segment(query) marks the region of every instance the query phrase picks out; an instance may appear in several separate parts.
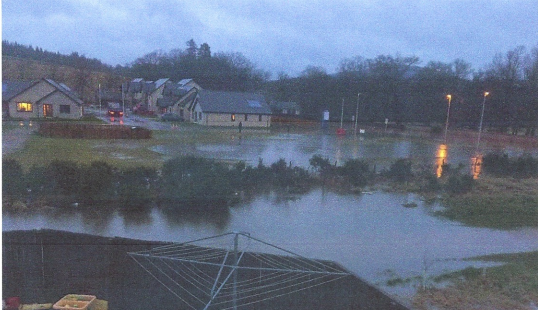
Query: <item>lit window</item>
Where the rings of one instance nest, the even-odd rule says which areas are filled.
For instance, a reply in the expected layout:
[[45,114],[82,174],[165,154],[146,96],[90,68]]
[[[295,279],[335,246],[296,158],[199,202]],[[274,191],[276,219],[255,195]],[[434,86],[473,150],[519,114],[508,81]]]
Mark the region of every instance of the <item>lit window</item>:
[[32,112],[33,110],[33,105],[31,103],[19,102],[21,103],[17,103],[17,111],[20,112]]
[[66,114],[70,114],[70,105],[61,105],[59,106],[60,112],[61,113]]
[[235,114],[231,114],[231,121],[234,122],[235,122],[236,117]]

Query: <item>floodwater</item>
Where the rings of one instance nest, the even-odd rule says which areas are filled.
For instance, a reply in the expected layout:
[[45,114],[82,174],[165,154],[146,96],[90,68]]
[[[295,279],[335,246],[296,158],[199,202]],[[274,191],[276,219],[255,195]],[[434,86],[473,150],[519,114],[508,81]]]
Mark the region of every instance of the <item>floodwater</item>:
[[[509,253],[538,250],[538,228],[527,228],[507,231],[463,226],[458,223],[434,216],[432,212],[441,206],[427,204],[414,195],[377,192],[363,195],[340,195],[319,189],[293,199],[285,199],[273,194],[261,196],[250,202],[231,208],[229,214],[212,219],[192,218],[170,215],[157,208],[137,214],[122,214],[116,210],[107,214],[92,212],[53,210],[21,214],[3,214],[3,230],[57,229],[111,237],[116,236],[147,240],[183,242],[230,232],[246,232],[255,237],[306,257],[335,261],[371,283],[384,286],[385,281],[395,277],[407,278],[422,276],[426,267],[426,275],[430,276],[472,265],[479,266],[477,262],[462,261],[462,259],[478,255],[498,253]],[[390,292],[402,294],[401,288],[384,287]],[[417,208],[407,208],[402,205],[411,202],[417,203]]]
[[[294,166],[309,167],[309,159],[318,154],[332,163],[340,164],[350,159],[361,159],[370,163],[378,169],[388,168],[397,158],[409,158],[414,159],[432,167],[440,163],[446,163],[455,166],[462,164],[467,167],[471,168],[472,160],[476,155],[476,146],[454,141],[446,145],[437,139],[431,137],[402,139],[386,137],[376,138],[360,135],[337,136],[333,134],[325,134],[321,131],[313,134],[306,134],[284,133],[264,137],[232,135],[229,141],[217,144],[163,145],[154,147],[153,151],[169,156],[194,155],[226,161],[243,161],[255,167],[261,159],[264,165],[269,165],[282,158]],[[524,154],[538,155],[538,149],[523,149],[511,146],[491,145],[483,145],[480,149],[481,153],[486,154],[490,152],[502,152],[512,156],[520,156]]]
[[[369,282],[383,286],[386,280],[396,277],[406,278],[424,275],[428,276],[472,265],[478,266],[478,262],[463,261],[462,259],[484,254],[507,253],[538,250],[538,228],[527,228],[512,230],[501,230],[469,227],[433,215],[433,211],[443,207],[437,204],[427,204],[414,194],[376,192],[359,195],[341,195],[319,189],[296,197],[284,197],[274,194],[265,194],[230,209],[229,213],[203,218],[178,216],[156,208],[138,213],[123,214],[118,211],[97,212],[73,210],[48,210],[19,214],[3,213],[2,230],[54,229],[108,236],[115,236],[148,240],[183,242],[233,231],[248,232],[254,237],[307,257],[335,261]],[[282,158],[294,165],[308,167],[308,160],[316,154],[338,163],[351,158],[365,159],[381,168],[400,158],[416,158],[431,166],[441,163],[469,165],[476,149],[464,144],[442,145],[439,141],[385,139],[372,139],[357,137],[337,137],[333,135],[306,135],[285,133],[268,137],[236,138],[220,145],[160,146],[154,150],[168,154],[192,154],[223,160],[242,160],[255,166],[260,158],[266,166]],[[497,150],[516,156],[529,151],[516,148],[491,147],[485,151]],[[414,208],[407,208],[402,205],[413,202],[418,205]],[[401,292],[389,287],[384,287],[388,291]]]

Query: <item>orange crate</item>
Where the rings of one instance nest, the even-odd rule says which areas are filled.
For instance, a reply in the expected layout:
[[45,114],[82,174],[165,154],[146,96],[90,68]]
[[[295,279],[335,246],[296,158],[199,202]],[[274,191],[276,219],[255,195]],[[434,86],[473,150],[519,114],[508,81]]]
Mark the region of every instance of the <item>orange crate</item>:
[[88,310],[90,306],[97,297],[92,295],[86,295],[70,294],[65,296],[53,305],[53,309],[64,310]]

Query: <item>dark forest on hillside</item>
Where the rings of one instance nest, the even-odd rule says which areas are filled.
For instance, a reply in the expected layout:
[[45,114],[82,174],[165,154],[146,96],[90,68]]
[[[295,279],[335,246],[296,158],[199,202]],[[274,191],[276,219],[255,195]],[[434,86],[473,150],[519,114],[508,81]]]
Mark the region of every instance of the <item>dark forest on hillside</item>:
[[[351,121],[356,113],[360,122],[382,122],[387,118],[390,122],[401,123],[415,122],[431,125],[443,123],[447,113],[447,95],[451,94],[451,126],[477,128],[482,107],[487,100],[484,118],[485,126],[504,132],[521,133],[535,136],[535,128],[538,121],[538,46],[529,50],[521,45],[503,53],[498,53],[487,67],[476,71],[465,60],[457,59],[450,63],[431,61],[425,64],[416,56],[382,55],[369,59],[359,56],[343,59],[335,74],[328,74],[326,68],[309,66],[298,77],[291,77],[284,72],[279,72],[276,80],[270,80],[271,74],[262,70],[239,52],[212,52],[207,42],[199,45],[192,39],[187,42],[185,48],[179,48],[166,52],[159,50],[142,56],[129,64],[114,67],[76,53],[66,55],[45,51],[40,48],[3,41],[3,56],[34,60],[50,64],[75,67],[82,77],[65,83],[77,81],[73,88],[80,93],[86,102],[92,103],[99,81],[82,78],[89,70],[122,77],[108,80],[104,87],[119,89],[122,82],[139,77],[149,81],[167,77],[174,81],[190,77],[207,90],[250,91],[263,93],[269,101],[295,101],[302,107],[302,117],[317,120],[321,118],[322,111],[329,110],[332,120],[340,119],[342,107],[345,121]],[[488,91],[488,97],[483,96]]]

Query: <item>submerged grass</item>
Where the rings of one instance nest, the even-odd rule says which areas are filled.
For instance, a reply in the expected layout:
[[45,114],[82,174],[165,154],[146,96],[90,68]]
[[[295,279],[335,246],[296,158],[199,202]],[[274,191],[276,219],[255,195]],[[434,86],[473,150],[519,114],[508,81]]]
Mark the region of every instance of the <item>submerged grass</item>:
[[538,251],[521,253],[489,255],[471,258],[470,260],[500,262],[505,264],[497,266],[479,269],[475,268],[468,268],[464,270],[439,276],[443,280],[450,280],[452,284],[443,288],[432,288],[420,291],[414,298],[414,304],[417,309],[498,309],[533,309],[529,306],[538,304]]
[[461,195],[447,196],[444,201],[447,208],[438,212],[438,215],[444,216],[452,220],[460,221],[466,225],[478,227],[484,227],[500,229],[514,229],[524,227],[534,227],[538,226],[538,178],[520,179],[483,177],[471,192]]

